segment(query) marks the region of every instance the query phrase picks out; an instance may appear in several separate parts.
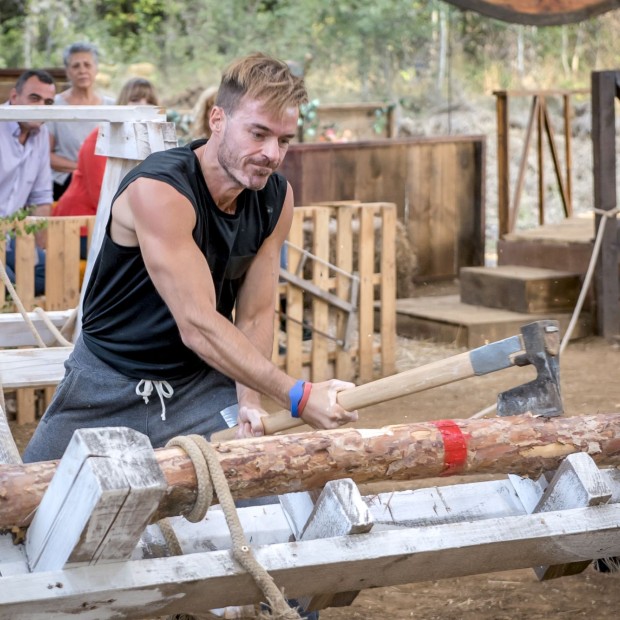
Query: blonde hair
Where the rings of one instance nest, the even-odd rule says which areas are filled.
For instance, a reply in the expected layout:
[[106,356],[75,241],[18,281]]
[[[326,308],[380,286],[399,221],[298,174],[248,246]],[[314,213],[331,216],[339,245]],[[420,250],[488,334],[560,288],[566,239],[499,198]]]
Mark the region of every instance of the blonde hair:
[[229,114],[233,114],[242,99],[246,97],[261,101],[268,111],[282,114],[289,107],[298,107],[309,100],[303,78],[294,75],[285,62],[261,53],[256,53],[235,61],[224,71],[215,104]]
[[192,114],[191,136],[195,139],[202,138],[208,138],[212,135],[209,123],[209,117],[215,102],[218,90],[216,86],[211,86],[202,91],[193,109]]
[[144,78],[136,77],[128,80],[123,86],[118,96],[117,101],[117,105],[129,105],[131,102],[146,99],[148,105],[159,105],[158,99],[154,87],[150,81]]

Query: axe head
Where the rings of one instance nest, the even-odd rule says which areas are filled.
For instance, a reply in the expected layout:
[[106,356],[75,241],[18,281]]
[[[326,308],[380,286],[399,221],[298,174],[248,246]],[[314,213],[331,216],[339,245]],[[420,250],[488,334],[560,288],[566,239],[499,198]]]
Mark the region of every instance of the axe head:
[[540,320],[522,327],[521,331],[525,352],[515,359],[515,365],[534,365],[538,376],[532,381],[509,390],[498,395],[497,412],[500,416],[516,415],[530,412],[535,415],[549,417],[561,415],[563,410],[560,392],[559,361],[560,339],[559,325],[557,321],[549,320]]

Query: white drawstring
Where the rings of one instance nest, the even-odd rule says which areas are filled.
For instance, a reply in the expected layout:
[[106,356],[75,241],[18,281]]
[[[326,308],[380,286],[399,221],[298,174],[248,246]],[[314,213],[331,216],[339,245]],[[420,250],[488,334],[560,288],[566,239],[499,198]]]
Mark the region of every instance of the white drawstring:
[[148,404],[154,386],[155,390],[159,397],[162,407],[161,420],[166,421],[166,408],[164,398],[171,398],[174,393],[172,386],[166,381],[161,381],[157,380],[153,381],[149,380],[140,380],[135,390],[136,394],[144,399],[144,403]]

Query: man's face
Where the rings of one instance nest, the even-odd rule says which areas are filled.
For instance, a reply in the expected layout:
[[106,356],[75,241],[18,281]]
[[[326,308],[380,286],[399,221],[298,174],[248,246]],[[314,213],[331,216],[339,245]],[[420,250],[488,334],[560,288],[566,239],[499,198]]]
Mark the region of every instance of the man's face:
[[219,135],[218,161],[227,175],[241,187],[257,190],[264,188],[269,177],[281,164],[288,149],[289,144],[296,134],[298,115],[298,109],[294,107],[287,108],[282,115],[265,110],[262,102],[254,100],[243,100],[232,115],[228,115],[217,106],[212,113],[212,119]]
[[[10,95],[10,101],[11,105],[52,105],[54,102],[54,98],[56,90],[54,84],[47,84],[39,80],[36,76],[32,76],[24,83],[20,92],[13,88]],[[37,129],[44,123],[41,121],[22,121],[19,125],[26,130]]]

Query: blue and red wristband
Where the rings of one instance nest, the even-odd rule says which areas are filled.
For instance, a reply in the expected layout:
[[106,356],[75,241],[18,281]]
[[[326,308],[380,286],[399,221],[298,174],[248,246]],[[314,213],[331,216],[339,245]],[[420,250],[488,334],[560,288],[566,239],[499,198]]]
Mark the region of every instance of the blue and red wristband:
[[304,390],[305,382],[302,380],[298,380],[294,385],[289,392],[290,408],[292,416],[298,418],[300,415],[299,405],[300,405],[302,398],[304,394]]

